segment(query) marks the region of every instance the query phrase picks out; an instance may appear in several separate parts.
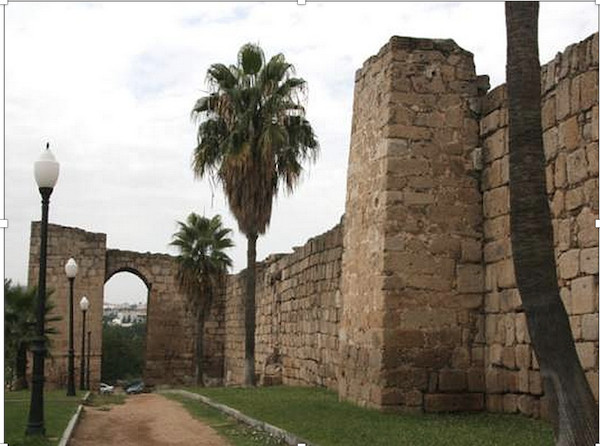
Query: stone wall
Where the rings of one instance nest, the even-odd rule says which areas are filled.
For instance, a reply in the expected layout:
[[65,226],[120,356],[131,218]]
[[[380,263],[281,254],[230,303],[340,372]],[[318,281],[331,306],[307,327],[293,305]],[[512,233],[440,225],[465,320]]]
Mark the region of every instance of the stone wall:
[[[598,231],[595,226],[598,210],[598,33],[578,44],[570,46],[542,69],[542,123],[547,166],[547,189],[553,220],[557,266],[561,295],[569,316],[580,359],[597,400],[598,395]],[[503,84],[488,94],[484,103],[480,126],[484,152],[484,168],[482,178],[484,225],[484,260],[486,272],[485,289],[486,390],[487,394],[487,409],[491,411],[520,412],[537,416],[542,409],[539,398],[543,391],[538,365],[530,344],[525,317],[516,285],[510,244],[509,211],[508,126],[506,88]]]
[[[79,379],[81,352],[82,313],[79,308],[79,301],[84,294],[91,302],[86,319],[86,331],[91,330],[90,383],[94,389],[101,380],[102,320],[105,282],[117,272],[128,271],[140,277],[148,288],[148,302],[145,380],[151,383],[190,383],[193,376],[193,340],[195,336],[193,319],[186,309],[185,298],[176,285],[176,263],[174,257],[164,254],[140,253],[106,249],[106,234],[92,233],[79,229],[50,224],[48,231],[47,288],[53,291],[51,299],[55,307],[52,314],[60,316],[60,321],[52,324],[58,333],[51,337],[51,358],[46,361],[46,376],[49,387],[66,386],[67,378],[68,338],[68,307],[69,283],[63,267],[71,256],[78,262],[78,273],[74,283],[74,338],[76,383],[79,388]],[[206,329],[207,372],[219,381],[222,375],[222,348],[216,353],[212,346],[218,346],[218,335],[210,324]],[[31,229],[28,286],[37,286],[39,267],[40,222],[33,222]]]
[[[339,285],[341,270],[342,242],[342,226],[338,225],[329,231],[308,241],[304,246],[297,248],[290,254],[271,256],[257,265],[256,316],[256,370],[259,381],[274,379],[290,385],[317,385],[336,389],[338,365],[337,355],[338,343],[338,324],[341,308]],[[244,317],[243,308],[244,272],[229,277],[225,299],[225,376],[227,384],[234,385],[243,383],[244,345]],[[277,376],[267,376],[275,364],[279,364]]]
[[[47,277],[46,282],[47,290],[53,290],[50,300],[54,306],[53,314],[62,318],[51,325],[56,329],[58,335],[52,336],[50,348],[51,357],[45,361],[46,377],[50,387],[67,386],[68,340],[69,317],[68,313],[69,283],[65,273],[64,267],[68,259],[72,257],[76,258],[78,265],[78,274],[74,283],[74,299],[73,297],[75,369],[76,388],[79,389],[82,329],[82,313],[78,304],[84,294],[91,303],[86,318],[86,331],[91,330],[90,383],[98,383],[100,379],[100,371],[102,336],[102,306],[105,275],[105,259],[106,235],[87,232],[83,230],[50,224],[48,229],[47,262]],[[28,286],[37,286],[39,274],[40,222],[33,222],[31,226],[29,272],[28,270]]]
[[481,199],[476,179],[469,174],[471,153],[478,144],[478,112],[481,95],[485,93],[487,79],[479,79],[475,74],[472,54],[459,48],[453,41],[393,37],[375,57],[370,58],[356,76],[346,207],[342,283],[343,311],[340,329],[340,395],[364,405],[419,410],[477,410],[483,408],[483,338],[476,338],[477,328],[484,322],[481,312],[484,272],[481,263],[482,222]]

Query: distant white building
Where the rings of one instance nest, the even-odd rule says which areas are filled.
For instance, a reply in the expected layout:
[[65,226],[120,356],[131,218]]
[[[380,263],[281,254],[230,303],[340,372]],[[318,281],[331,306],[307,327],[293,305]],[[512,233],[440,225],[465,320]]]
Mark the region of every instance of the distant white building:
[[146,321],[147,309],[147,305],[140,302],[141,303],[135,304],[128,303],[118,304],[104,303],[103,314],[105,318],[110,318],[109,324],[127,327],[137,323],[142,323]]

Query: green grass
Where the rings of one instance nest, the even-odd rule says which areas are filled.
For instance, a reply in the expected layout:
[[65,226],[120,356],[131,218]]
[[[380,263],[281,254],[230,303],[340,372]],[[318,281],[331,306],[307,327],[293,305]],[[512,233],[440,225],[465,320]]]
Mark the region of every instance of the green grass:
[[214,429],[223,437],[227,439],[233,446],[283,446],[284,444],[273,438],[261,431],[257,431],[241,424],[234,419],[223,414],[219,411],[196,401],[178,395],[168,394],[164,394],[166,397],[179,402],[188,410],[191,415],[200,420]]
[[504,445],[535,446],[553,445],[551,429],[547,423],[517,415],[479,413],[473,414],[414,414],[382,413],[376,410],[362,408],[347,402],[339,402],[334,392],[316,388],[282,387],[270,387],[253,389],[233,388],[193,388],[187,389],[206,396],[216,401],[237,409],[252,417],[275,425],[321,446],[354,445],[383,446],[395,445],[424,446],[438,445],[449,446],[500,446]]
[[57,444],[70,419],[76,411],[82,397],[82,393],[75,397],[67,397],[64,389],[54,391],[46,391],[44,395],[44,420],[46,432],[46,437],[26,437],[25,433],[29,411],[30,401],[30,395],[29,391],[6,392],[4,405],[5,413],[5,442],[12,446],[48,446]]

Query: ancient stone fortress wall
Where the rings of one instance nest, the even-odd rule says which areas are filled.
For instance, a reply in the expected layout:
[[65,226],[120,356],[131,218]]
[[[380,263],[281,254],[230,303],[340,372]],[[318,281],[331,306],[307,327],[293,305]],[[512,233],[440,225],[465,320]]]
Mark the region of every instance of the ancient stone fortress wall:
[[484,270],[481,261],[482,223],[481,198],[476,178],[469,174],[471,153],[478,145],[478,114],[480,98],[485,91],[475,73],[472,54],[458,47],[453,41],[393,37],[376,56],[367,61],[356,77],[346,205],[342,283],[343,309],[340,330],[340,396],[372,407],[392,407],[413,410],[478,410],[484,407],[483,351],[484,339],[477,336],[477,327],[483,323],[482,307]]
[[[578,44],[572,45],[542,68],[542,124],[547,166],[547,189],[553,220],[557,269],[562,298],[569,316],[579,356],[597,400],[598,396],[598,231],[595,226],[598,210],[598,33]],[[539,398],[543,392],[538,364],[530,344],[525,317],[516,285],[510,243],[509,210],[508,127],[506,86],[502,85],[490,92],[483,104],[483,116],[480,124],[483,147],[484,165],[481,186],[483,192],[485,281],[485,330],[486,406],[489,411],[520,412],[536,416],[545,409]]]
[[[338,225],[329,231],[310,240],[303,247],[295,248],[293,253],[273,255],[257,265],[256,316],[256,370],[260,383],[279,382],[292,385],[317,385],[337,389],[338,355],[338,326],[341,310],[341,298],[339,290],[342,250],[342,225]],[[234,385],[243,383],[244,357],[244,321],[243,298],[245,290],[244,273],[229,277],[224,305],[225,323],[225,384]]]
[[[50,224],[48,232],[47,289],[54,290],[51,299],[56,308],[52,313],[60,316],[61,320],[53,324],[58,333],[51,337],[51,358],[46,361],[46,377],[50,386],[66,386],[67,379],[69,283],[63,267],[71,256],[78,262],[78,274],[74,283],[74,326],[75,374],[78,387],[81,351],[82,313],[79,307],[79,301],[84,294],[89,299],[90,305],[86,319],[86,331],[91,330],[90,383],[94,387],[100,382],[102,346],[102,324],[104,284],[116,273],[122,271],[132,272],[142,279],[148,288],[148,305],[146,347],[146,367],[143,378],[152,383],[190,383],[193,376],[193,320],[186,309],[184,296],[178,290],[176,279],[176,262],[174,257],[164,254],[154,254],[106,249],[106,234],[92,233],[79,229]],[[34,222],[31,229],[28,283],[31,287],[37,285],[39,268],[40,223]],[[209,372],[222,376],[222,348],[216,353],[209,347],[207,351]],[[207,344],[219,346],[218,341],[212,343],[214,335],[212,326],[207,331]]]

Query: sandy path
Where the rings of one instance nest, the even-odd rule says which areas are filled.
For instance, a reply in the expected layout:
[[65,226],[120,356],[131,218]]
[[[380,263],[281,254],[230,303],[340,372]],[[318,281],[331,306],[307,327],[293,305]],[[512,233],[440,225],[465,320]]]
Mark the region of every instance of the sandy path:
[[228,442],[218,435],[214,430],[195,419],[178,403],[158,394],[142,394],[128,397],[124,405],[112,405],[109,412],[86,406],[69,446],[106,446],[110,445],[127,446],[139,445],[148,446],[160,445],[187,446],[229,446]]

